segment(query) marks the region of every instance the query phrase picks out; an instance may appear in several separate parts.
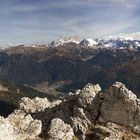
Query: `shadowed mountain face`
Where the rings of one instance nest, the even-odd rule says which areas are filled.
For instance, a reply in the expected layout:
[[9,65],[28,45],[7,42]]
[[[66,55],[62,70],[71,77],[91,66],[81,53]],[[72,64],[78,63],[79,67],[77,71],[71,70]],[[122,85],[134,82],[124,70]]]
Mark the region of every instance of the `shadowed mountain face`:
[[[140,70],[139,72],[140,66],[140,54],[138,50],[122,49],[95,49],[90,47],[86,47],[74,44],[69,44],[57,47],[42,47],[38,48],[28,47],[15,47],[8,49],[3,50],[0,54],[0,78],[17,83],[21,85],[26,84],[26,85],[38,87],[39,84],[41,90],[45,86],[49,86],[63,92],[70,91],[79,88],[83,87],[85,84],[90,82],[94,84],[99,83],[105,90],[109,86],[115,81],[120,81],[127,85],[130,89],[134,91],[138,94],[140,90]],[[46,82],[48,84],[42,84]]]
[[[68,46],[62,47],[64,46],[57,48],[43,48],[39,49],[33,48],[19,48],[19,47],[6,50],[5,53],[1,53],[4,58],[3,59],[0,66],[1,70],[0,76],[1,78],[20,83],[21,84],[37,84],[39,83],[49,81],[47,82],[51,83],[62,80],[70,80],[77,74],[73,71],[77,71],[77,68],[79,68],[79,65],[87,59],[95,55],[97,51],[90,49],[80,48]],[[71,73],[73,75],[70,75],[70,71]]]

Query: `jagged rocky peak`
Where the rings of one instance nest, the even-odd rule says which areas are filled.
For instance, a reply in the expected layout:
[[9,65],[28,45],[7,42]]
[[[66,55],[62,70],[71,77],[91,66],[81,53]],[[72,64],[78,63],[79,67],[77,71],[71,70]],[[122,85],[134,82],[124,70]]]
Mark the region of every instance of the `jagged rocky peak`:
[[134,102],[137,98],[135,94],[131,91],[126,88],[125,85],[120,82],[115,82],[109,89],[107,92],[109,94],[113,97],[111,98],[115,97],[115,96],[120,98],[134,100]]
[[3,140],[24,140],[28,139],[33,140],[38,139],[38,135],[41,133],[41,129],[42,125],[41,121],[33,119],[30,114],[26,114],[26,113],[20,110],[17,110],[13,113],[7,118],[0,117],[0,139]]
[[20,102],[19,109],[17,110],[6,118],[0,117],[0,139],[5,140],[9,139],[14,140],[19,139],[24,140],[28,139],[45,140],[45,139],[52,140],[66,140],[64,139],[71,140],[75,139],[84,140],[98,139],[101,140],[137,140],[139,139],[140,129],[140,101],[133,92],[127,89],[124,84],[119,82],[115,82],[104,94],[101,89],[101,88],[98,84],[96,85],[88,84],[81,90],[76,91],[76,93],[72,93],[61,99],[52,102],[45,98],[40,98],[30,99],[26,97],[22,98]]
[[80,45],[89,46],[87,47],[92,47],[98,44],[96,41],[90,38],[86,38],[88,39],[83,39],[80,43]]
[[64,36],[61,36],[57,39],[59,40],[53,41],[52,41],[51,45],[55,46],[55,47],[69,43],[72,43],[79,44],[79,37],[77,36],[68,36],[70,37],[66,36],[68,37]]
[[120,34],[122,33],[115,35],[111,35],[103,37],[104,38],[99,41],[99,45],[101,45],[108,48],[114,47],[112,48],[127,49],[139,49],[140,47],[140,38],[139,33],[131,34]]
[[42,111],[43,110],[49,106],[50,106],[50,103],[47,98],[43,98],[45,99],[37,97],[33,99],[31,99],[27,97],[23,97],[20,102],[20,109],[22,109],[26,111],[27,112],[33,113],[38,111]]
[[41,111],[44,111],[46,108],[51,107],[52,107],[61,103],[61,100],[56,100],[58,101],[51,102],[46,98],[41,98],[37,97],[33,99],[31,99],[27,97],[23,97],[20,101],[19,105],[21,110],[23,110],[29,113],[33,113]]
[[51,123],[49,127],[48,135],[48,139],[51,140],[72,140],[74,136],[74,134],[73,130],[70,125],[67,124],[62,120],[58,118],[55,118],[51,120]]
[[79,98],[78,99],[79,103],[82,107],[86,107],[87,105],[91,104],[96,95],[100,92],[101,92],[101,87],[97,84],[98,85],[93,85],[89,83],[81,90],[81,92],[79,94]]

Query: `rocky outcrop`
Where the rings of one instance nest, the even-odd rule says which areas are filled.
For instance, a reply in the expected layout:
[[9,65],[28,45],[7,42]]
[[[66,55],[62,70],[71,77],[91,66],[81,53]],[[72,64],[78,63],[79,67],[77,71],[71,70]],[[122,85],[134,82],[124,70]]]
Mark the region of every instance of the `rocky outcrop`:
[[20,140],[33,139],[37,139],[38,135],[41,133],[41,129],[42,125],[41,121],[37,120],[32,118],[30,114],[27,114],[19,110],[18,110],[13,113],[7,118],[6,119],[2,117],[0,119],[0,139],[3,140]]
[[87,140],[95,139],[102,140],[139,140],[140,130],[140,101],[133,92],[127,89],[123,83],[116,82],[103,94],[101,88],[97,83],[97,85],[87,84],[82,90],[78,90],[74,93],[70,93],[65,96],[59,100],[51,102],[46,98],[38,98],[32,99],[25,97],[20,100],[19,110],[17,110],[6,118],[0,118],[0,139],[5,140],[9,138],[9,137],[14,140],[19,139],[23,140],[28,139],[37,139],[60,140],[74,140],[72,139]]
[[49,140],[72,140],[74,135],[73,128],[72,130],[71,126],[65,123],[64,124],[64,120],[63,122],[62,120],[58,118],[54,118],[51,122],[51,123],[49,127],[48,136],[49,134],[48,139]]
[[126,126],[135,126],[139,127],[140,123],[139,125],[140,120],[138,116],[140,112],[139,107],[140,107],[139,104],[140,103],[135,94],[131,91],[126,88],[125,85],[119,82],[115,82],[104,95],[104,99],[100,109],[100,116],[99,121],[102,122],[113,122]]
[[79,37],[75,36],[66,37],[62,36],[60,36],[60,37],[57,41],[53,41],[52,40],[51,45],[57,47],[61,45],[64,45],[68,43],[72,43],[79,44]]
[[98,85],[87,84],[79,94],[78,101],[78,102],[81,107],[86,107],[92,104],[93,101],[96,96],[100,91],[101,93],[101,89],[99,85],[97,84]]
[[61,100],[58,100],[53,102],[49,102],[47,98],[41,98],[37,97],[33,99],[31,99],[27,97],[23,97],[20,102],[19,105],[21,110],[25,110],[24,111],[29,113],[33,113],[41,111],[43,111],[47,108],[52,107],[59,104],[60,102],[61,104]]

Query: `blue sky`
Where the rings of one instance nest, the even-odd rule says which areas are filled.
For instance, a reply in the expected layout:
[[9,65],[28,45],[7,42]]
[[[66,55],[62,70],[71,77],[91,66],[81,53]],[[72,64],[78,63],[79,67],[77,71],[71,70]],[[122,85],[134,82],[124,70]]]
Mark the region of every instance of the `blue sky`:
[[84,37],[99,38],[107,35],[121,33],[119,32],[125,33],[129,33],[136,32],[140,31],[140,25],[139,27],[140,19],[140,0],[0,0],[0,43],[9,43],[7,42],[16,43],[20,43],[45,42],[50,41],[62,35],[76,35],[82,38]]

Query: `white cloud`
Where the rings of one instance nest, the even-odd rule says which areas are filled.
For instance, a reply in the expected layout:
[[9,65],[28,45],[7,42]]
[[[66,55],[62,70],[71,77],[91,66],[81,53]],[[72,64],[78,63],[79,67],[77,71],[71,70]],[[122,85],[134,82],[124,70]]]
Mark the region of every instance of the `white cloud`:
[[22,40],[23,42],[28,41],[51,40],[56,37],[62,34],[67,35],[71,34],[78,35],[82,37],[99,37],[111,34],[122,32],[128,32],[140,29],[139,26],[140,18],[135,15],[135,10],[139,8],[140,1],[138,0],[79,0],[53,0],[48,2],[48,0],[41,0],[37,3],[32,4],[26,3],[22,4],[0,5],[0,17],[1,15],[0,24],[0,29],[1,33],[0,37],[0,41],[4,40],[18,41]]
[[[99,23],[93,21],[95,20],[90,17],[91,18],[86,18],[82,17],[84,18],[77,18],[70,20],[63,24],[64,28],[70,32],[74,34],[76,34],[80,35],[84,37],[84,36],[91,37],[101,37],[105,35],[113,34],[114,33],[118,33],[122,31],[123,30],[134,27],[136,21],[129,21],[129,19],[125,19],[120,21],[121,20],[114,20],[113,22]],[[80,22],[85,24],[81,25],[83,24],[80,24]],[[90,22],[90,23],[88,22],[89,20]]]

